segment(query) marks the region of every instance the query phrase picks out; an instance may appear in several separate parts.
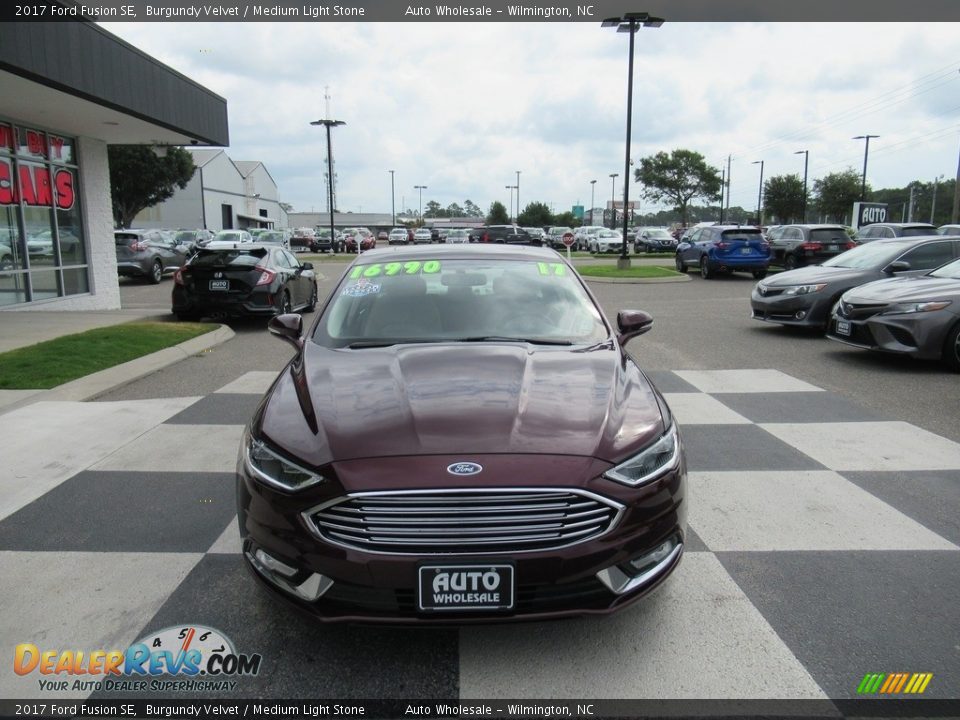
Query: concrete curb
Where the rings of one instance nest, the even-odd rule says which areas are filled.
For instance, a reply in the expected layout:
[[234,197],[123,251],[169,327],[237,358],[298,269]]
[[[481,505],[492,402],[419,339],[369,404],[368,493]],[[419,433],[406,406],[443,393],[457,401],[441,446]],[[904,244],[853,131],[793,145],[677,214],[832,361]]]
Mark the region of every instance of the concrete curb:
[[219,325],[217,329],[173,346],[97,372],[77,379],[45,391],[35,391],[29,395],[0,408],[0,415],[27,405],[42,401],[79,401],[88,400],[132,382],[201,352],[227,342],[235,336],[234,330],[224,325]]
[[686,275],[679,277],[641,278],[614,278],[590,276],[581,274],[581,278],[586,281],[604,284],[646,284],[669,283],[686,282],[690,281],[690,277]]

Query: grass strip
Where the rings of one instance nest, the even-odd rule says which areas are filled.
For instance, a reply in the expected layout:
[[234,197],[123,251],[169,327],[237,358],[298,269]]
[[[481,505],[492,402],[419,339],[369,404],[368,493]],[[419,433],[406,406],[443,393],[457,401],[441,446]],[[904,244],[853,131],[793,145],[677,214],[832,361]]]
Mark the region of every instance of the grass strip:
[[577,272],[583,276],[588,276],[610,278],[651,278],[682,277],[682,274],[677,272],[673,269],[665,266],[634,266],[625,270],[620,270],[614,265],[588,265],[576,267]]
[[0,354],[0,389],[49,389],[70,381],[178,344],[216,329],[219,325],[196,323],[135,322],[94,329],[54,339]]

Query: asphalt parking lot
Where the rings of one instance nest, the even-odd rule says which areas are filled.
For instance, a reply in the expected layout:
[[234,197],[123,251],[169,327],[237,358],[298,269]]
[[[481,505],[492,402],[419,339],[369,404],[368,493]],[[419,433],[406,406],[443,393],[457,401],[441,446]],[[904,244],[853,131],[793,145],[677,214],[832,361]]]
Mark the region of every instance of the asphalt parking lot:
[[[632,342],[630,351],[666,395],[683,428],[690,463],[690,538],[682,566],[658,593],[612,618],[540,625],[420,631],[318,625],[266,598],[241,567],[236,540],[232,470],[240,432],[266,386],[292,355],[289,346],[269,336],[262,321],[233,323],[234,340],[87,403],[61,403],[58,427],[39,429],[47,420],[35,406],[18,411],[19,456],[45,451],[33,494],[0,507],[0,550],[5,568],[0,638],[10,645],[30,639],[54,646],[118,647],[166,627],[193,622],[222,630],[243,650],[264,655],[262,673],[218,694],[237,697],[446,698],[852,698],[865,673],[934,673],[925,697],[960,698],[960,519],[960,382],[939,365],[873,355],[749,319],[749,292],[755,281],[746,275],[705,281],[691,274],[690,282],[634,285],[590,285],[611,319],[619,308],[642,308],[655,316],[654,330]],[[168,307],[171,280],[156,286],[120,282],[125,307]],[[44,698],[33,678],[2,676],[0,695]],[[345,265],[319,264],[321,296],[329,292]],[[71,443],[56,442],[69,431]]]

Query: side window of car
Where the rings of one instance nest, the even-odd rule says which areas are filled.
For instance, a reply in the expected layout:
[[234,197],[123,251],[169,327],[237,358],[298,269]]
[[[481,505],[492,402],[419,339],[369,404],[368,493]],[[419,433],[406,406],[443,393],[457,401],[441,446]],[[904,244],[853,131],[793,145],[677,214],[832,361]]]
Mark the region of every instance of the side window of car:
[[933,242],[914,248],[900,256],[898,260],[909,262],[912,270],[930,270],[946,263],[954,258],[954,250],[953,243],[947,242]]
[[878,235],[880,237],[887,238],[891,238],[896,237],[895,232],[890,228],[880,228]]
[[295,269],[299,268],[301,264],[297,258],[284,250],[281,254],[286,261],[288,267]]
[[289,269],[291,266],[286,256],[285,252],[281,251],[276,251],[274,254],[274,261],[276,265],[280,267]]
[[699,239],[702,231],[698,229],[693,231],[687,240],[691,243],[697,242]]

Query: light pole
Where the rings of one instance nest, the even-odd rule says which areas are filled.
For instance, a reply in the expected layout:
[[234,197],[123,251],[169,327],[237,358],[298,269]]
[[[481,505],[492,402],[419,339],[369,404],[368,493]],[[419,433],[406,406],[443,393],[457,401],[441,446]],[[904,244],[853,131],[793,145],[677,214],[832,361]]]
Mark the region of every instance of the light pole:
[[508,215],[508,223],[512,223],[513,207],[513,193],[514,185],[508,185],[504,188],[510,190],[510,195]]
[[758,227],[762,227],[763,224],[762,219],[762,196],[763,182],[764,160],[751,162],[751,164],[760,164],[760,177],[758,193],[757,216]]
[[933,192],[931,206],[930,224],[934,224],[934,220],[936,207],[937,192],[939,181],[943,179],[944,176],[942,174],[934,179]]
[[863,169],[861,190],[860,199],[861,202],[865,201],[865,190],[866,180],[867,164],[870,139],[873,138],[877,138],[880,136],[867,134],[867,135],[856,136],[852,139],[856,140],[863,139],[865,140],[865,147]]
[[808,163],[809,155],[809,150],[800,150],[802,151],[797,151],[793,154],[805,154],[804,172],[803,193],[803,211],[802,218],[803,224],[807,222],[806,216],[807,202]]
[[516,212],[517,220],[519,223],[520,204],[519,193],[520,181],[520,177],[521,171],[517,170],[516,173],[517,179],[515,188],[516,190]]
[[392,219],[392,225],[396,227],[395,200],[394,170],[387,171],[391,174],[391,197]]
[[347,124],[343,121],[326,119],[322,119],[309,123],[314,126],[323,125],[326,129],[328,171],[329,183],[328,181],[329,201],[329,222],[331,238],[331,243],[335,243],[334,216],[334,207],[333,203],[334,187],[334,180],[332,164],[332,155],[331,128]]
[[420,227],[423,227],[424,225],[422,213],[422,189],[428,189],[427,186],[417,185],[413,188],[418,189],[419,193],[419,217]]
[[618,260],[618,268],[627,268],[631,265],[627,251],[627,242],[630,168],[632,113],[633,75],[635,33],[642,27],[660,27],[664,22],[662,18],[653,17],[645,12],[624,13],[622,18],[608,18],[602,22],[602,27],[616,27],[618,32],[629,33],[629,52],[627,98],[626,144],[625,153],[624,216],[621,256]]
[[615,181],[619,174],[617,173],[613,173],[608,176],[612,179],[611,200],[611,210],[612,212],[611,229],[615,229],[616,227],[615,195]]
[[594,224],[594,197],[595,185],[598,180],[590,180],[591,188],[591,198],[590,221],[590,225],[593,226]]

